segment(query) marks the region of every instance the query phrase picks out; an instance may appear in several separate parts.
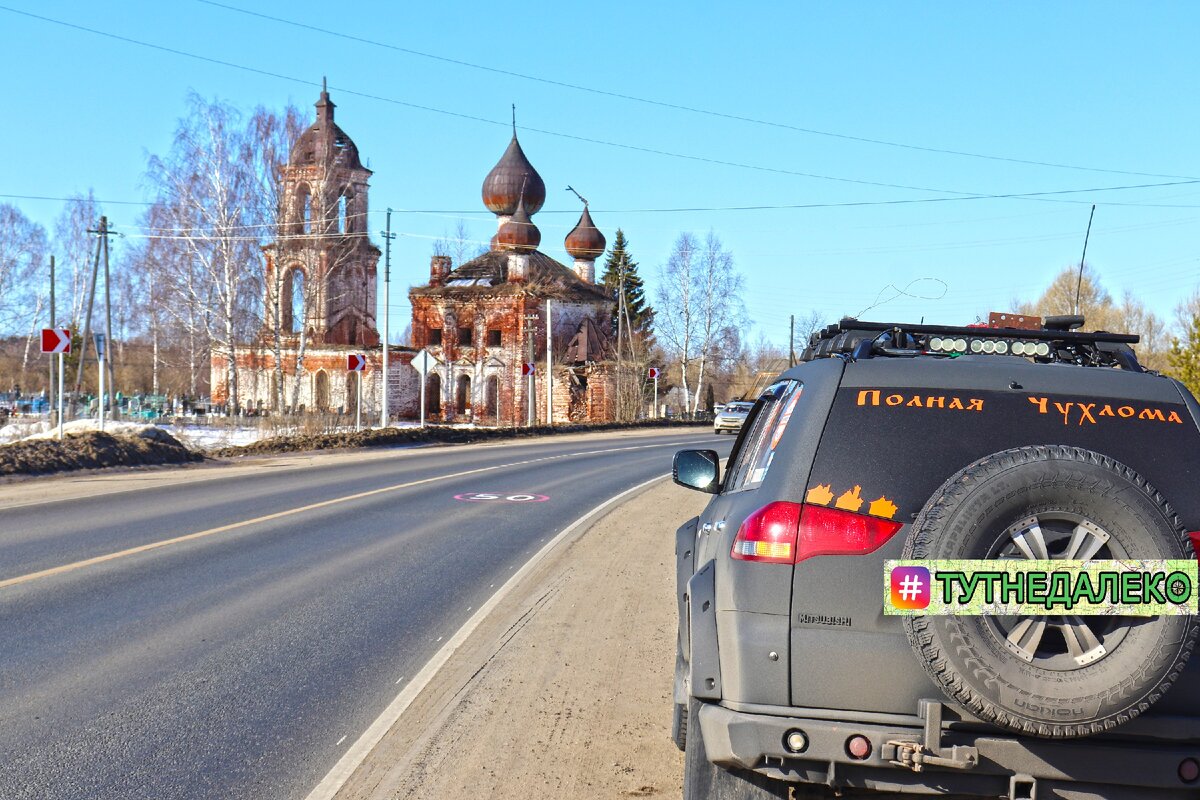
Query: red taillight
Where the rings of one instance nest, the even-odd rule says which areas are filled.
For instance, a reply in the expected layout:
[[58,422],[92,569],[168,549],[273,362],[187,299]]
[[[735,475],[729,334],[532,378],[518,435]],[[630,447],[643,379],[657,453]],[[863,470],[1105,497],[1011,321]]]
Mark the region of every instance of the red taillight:
[[801,516],[798,543],[798,561],[809,557],[821,555],[847,555],[871,553],[888,541],[903,526],[899,522],[854,513],[838,509],[812,505],[806,505]]
[[1200,560],[1200,531],[1188,532],[1189,537],[1198,560]]
[[771,503],[748,516],[738,530],[730,554],[734,559],[767,563],[793,564],[814,556],[866,554],[875,551],[890,539],[903,525],[898,522],[815,505],[804,505],[780,501]]
[[768,563],[794,564],[796,559],[796,543],[802,506],[798,504],[780,501],[768,504],[749,515],[740,526],[730,554],[735,559]]

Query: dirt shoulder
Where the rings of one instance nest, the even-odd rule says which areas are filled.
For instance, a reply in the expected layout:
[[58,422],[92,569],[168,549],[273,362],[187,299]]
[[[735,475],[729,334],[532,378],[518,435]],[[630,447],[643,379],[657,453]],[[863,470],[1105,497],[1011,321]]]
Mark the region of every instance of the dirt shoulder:
[[337,794],[339,800],[394,798],[434,799],[473,796],[499,799],[669,797],[681,796],[682,756],[669,739],[675,628],[674,528],[703,507],[706,497],[663,482],[623,503],[545,559],[469,638],[414,701]]

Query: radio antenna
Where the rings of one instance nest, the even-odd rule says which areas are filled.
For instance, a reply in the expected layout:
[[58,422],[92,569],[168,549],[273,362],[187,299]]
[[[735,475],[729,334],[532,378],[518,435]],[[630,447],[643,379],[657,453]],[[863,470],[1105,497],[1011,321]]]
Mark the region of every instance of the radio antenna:
[[1078,316],[1082,281],[1086,251],[1096,205],[1092,204],[1089,220],[1085,237],[1077,281],[1077,289],[1075,298],[1073,314]]

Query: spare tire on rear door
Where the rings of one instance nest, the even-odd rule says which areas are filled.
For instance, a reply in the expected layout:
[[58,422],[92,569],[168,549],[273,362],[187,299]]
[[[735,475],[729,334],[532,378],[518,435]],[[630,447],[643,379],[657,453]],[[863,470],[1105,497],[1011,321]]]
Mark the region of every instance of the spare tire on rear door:
[[[1063,615],[1036,617],[964,616],[918,616],[904,618],[909,641],[932,679],[948,694],[982,719],[1014,731],[1046,737],[1083,736],[1107,730],[1135,717],[1162,696],[1182,670],[1193,648],[1198,626],[1192,616],[1122,617]],[[1195,557],[1188,538],[1170,505],[1133,470],[1096,452],[1064,446],[1030,446],[1006,451],[983,458],[958,472],[941,487],[915,521],[903,552],[906,559],[1187,559]]]

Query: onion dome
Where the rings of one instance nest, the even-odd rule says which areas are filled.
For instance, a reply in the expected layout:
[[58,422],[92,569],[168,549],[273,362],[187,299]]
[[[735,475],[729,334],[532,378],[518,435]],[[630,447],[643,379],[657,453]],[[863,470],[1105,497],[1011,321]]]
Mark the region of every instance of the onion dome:
[[514,132],[512,140],[501,158],[485,178],[482,188],[482,195],[485,206],[495,214],[505,216],[513,214],[517,208],[524,188],[523,198],[527,213],[532,215],[542,208],[546,197],[545,184],[525,155]]
[[606,240],[602,233],[594,225],[587,206],[585,205],[582,215],[574,229],[568,234],[565,240],[565,249],[573,258],[588,260],[594,260],[603,254],[606,248]]
[[515,211],[510,218],[499,227],[495,240],[499,249],[527,253],[535,251],[540,243],[541,235],[536,225],[532,223],[525,207],[523,198],[519,198]]

